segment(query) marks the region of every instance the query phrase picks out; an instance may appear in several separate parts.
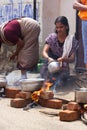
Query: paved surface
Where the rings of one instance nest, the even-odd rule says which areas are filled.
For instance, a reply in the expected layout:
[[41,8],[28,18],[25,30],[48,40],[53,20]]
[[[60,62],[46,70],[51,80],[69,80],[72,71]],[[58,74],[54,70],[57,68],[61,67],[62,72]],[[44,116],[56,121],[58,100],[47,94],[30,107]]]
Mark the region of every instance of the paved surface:
[[10,107],[10,99],[7,99],[5,98],[0,100],[0,130],[59,130],[57,129],[62,130],[86,130],[87,128],[87,127],[83,122],[79,120],[71,122],[66,122],[60,121],[58,116],[52,116],[45,114],[44,114],[39,111],[47,111],[56,112],[56,113],[60,111],[58,110],[56,110],[47,108],[39,107],[39,106],[35,108],[31,109],[27,111],[25,111],[21,108],[22,109],[18,108],[14,108]]
[[[59,116],[53,116],[46,114],[45,114],[39,111],[57,112],[56,113],[60,111],[61,110],[49,109],[51,108],[46,108],[39,106],[36,107],[27,111],[25,111],[21,108],[14,108],[10,107],[10,100],[12,99],[6,98],[0,98],[0,130],[79,130],[86,130],[87,128],[87,126],[80,120],[69,122],[64,122],[59,120]],[[73,82],[71,79],[67,84],[67,85],[57,89],[57,92],[55,93],[55,97],[61,98],[69,100],[74,100],[74,91],[76,87],[73,83]],[[28,75],[30,76],[34,76],[34,74],[32,75]]]

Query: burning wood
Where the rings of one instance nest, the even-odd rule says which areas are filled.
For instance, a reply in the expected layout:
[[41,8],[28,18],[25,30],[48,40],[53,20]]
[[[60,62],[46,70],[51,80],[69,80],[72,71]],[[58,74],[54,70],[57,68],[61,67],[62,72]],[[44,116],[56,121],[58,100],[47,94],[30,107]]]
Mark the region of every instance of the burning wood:
[[51,111],[42,110],[40,111],[38,111],[44,114],[46,114],[52,116],[58,116],[59,113],[57,112],[59,111],[55,112],[57,111],[53,112],[52,111],[50,112]]
[[25,107],[24,106],[23,110],[29,110],[27,109],[32,108],[38,104],[36,103],[40,100],[39,99],[41,92],[45,92],[49,90],[52,85],[53,84],[49,82],[45,82],[42,87],[39,91],[35,91],[31,94],[31,98],[33,102],[29,104]]

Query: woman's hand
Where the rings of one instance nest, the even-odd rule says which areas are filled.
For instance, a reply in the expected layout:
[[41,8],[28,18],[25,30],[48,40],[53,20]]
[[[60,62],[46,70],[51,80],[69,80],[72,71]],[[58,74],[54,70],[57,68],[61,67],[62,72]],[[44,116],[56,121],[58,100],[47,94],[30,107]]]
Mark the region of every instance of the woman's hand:
[[56,60],[59,62],[68,62],[68,58],[66,57],[61,57]]
[[54,59],[50,57],[49,56],[48,61],[49,63],[54,61]]
[[10,56],[10,61],[15,60],[16,55],[15,54],[15,53]]
[[60,63],[60,68],[62,68],[62,66],[63,58],[61,57],[56,60]]
[[65,55],[65,57],[61,57],[57,59],[58,62],[62,62],[71,63],[75,61],[75,54],[74,51],[70,57],[66,57]]
[[63,60],[63,58],[61,57],[57,59],[58,62],[62,62]]

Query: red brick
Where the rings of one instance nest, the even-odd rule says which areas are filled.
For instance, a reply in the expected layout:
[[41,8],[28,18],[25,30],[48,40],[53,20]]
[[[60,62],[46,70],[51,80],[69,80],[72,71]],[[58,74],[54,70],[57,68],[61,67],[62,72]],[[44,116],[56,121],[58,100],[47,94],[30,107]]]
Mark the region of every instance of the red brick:
[[15,95],[15,98],[20,98],[20,97],[19,93]]
[[19,97],[17,98],[29,99],[31,98],[31,92],[26,92],[22,91],[17,94],[16,93],[16,98]]
[[79,119],[79,113],[76,111],[64,110],[63,110],[59,112],[59,116],[61,121],[74,121]]
[[79,111],[81,109],[80,105],[76,102],[69,102],[67,105],[67,109],[73,111]]
[[41,106],[49,108],[60,109],[62,106],[62,100],[54,99],[48,99],[48,100],[40,98],[39,103]]
[[40,97],[44,99],[51,99],[55,96],[54,95],[52,91],[43,91],[40,93]]
[[15,98],[16,94],[18,94],[21,90],[17,88],[9,88],[11,87],[5,89],[5,94],[7,98]]
[[26,106],[29,102],[29,100],[27,100],[20,98],[14,98],[16,99],[11,99],[10,104],[11,107],[20,108],[22,108]]
[[69,104],[63,104],[62,107],[63,110],[67,110],[67,105]]

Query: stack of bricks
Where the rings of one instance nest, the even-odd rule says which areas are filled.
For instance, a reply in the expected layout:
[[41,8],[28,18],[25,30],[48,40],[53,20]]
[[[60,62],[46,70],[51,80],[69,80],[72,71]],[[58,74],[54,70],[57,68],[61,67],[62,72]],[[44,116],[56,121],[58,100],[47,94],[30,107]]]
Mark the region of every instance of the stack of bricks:
[[13,87],[6,87],[5,92],[6,97],[9,98],[15,98],[16,94],[18,94],[21,90],[17,88]]
[[31,102],[31,92],[27,92],[21,91],[21,90],[14,87],[10,88],[6,88],[5,93],[6,97],[8,98],[12,98],[10,101],[10,106],[16,108],[22,108],[26,106],[27,104]]
[[27,106],[27,104],[31,103],[31,92],[27,92],[21,91],[20,92],[16,94],[14,99],[11,99],[10,106],[13,107],[18,108],[22,108],[26,106]]
[[80,112],[81,108],[79,104],[75,102],[69,102],[67,105],[67,106],[65,110],[61,110],[59,113],[59,117],[61,121],[74,121],[79,119],[80,117],[81,112],[80,114]]
[[45,91],[40,93],[39,104],[44,107],[56,109],[60,109],[62,106],[62,100],[55,99],[54,96],[53,92],[51,91]]

